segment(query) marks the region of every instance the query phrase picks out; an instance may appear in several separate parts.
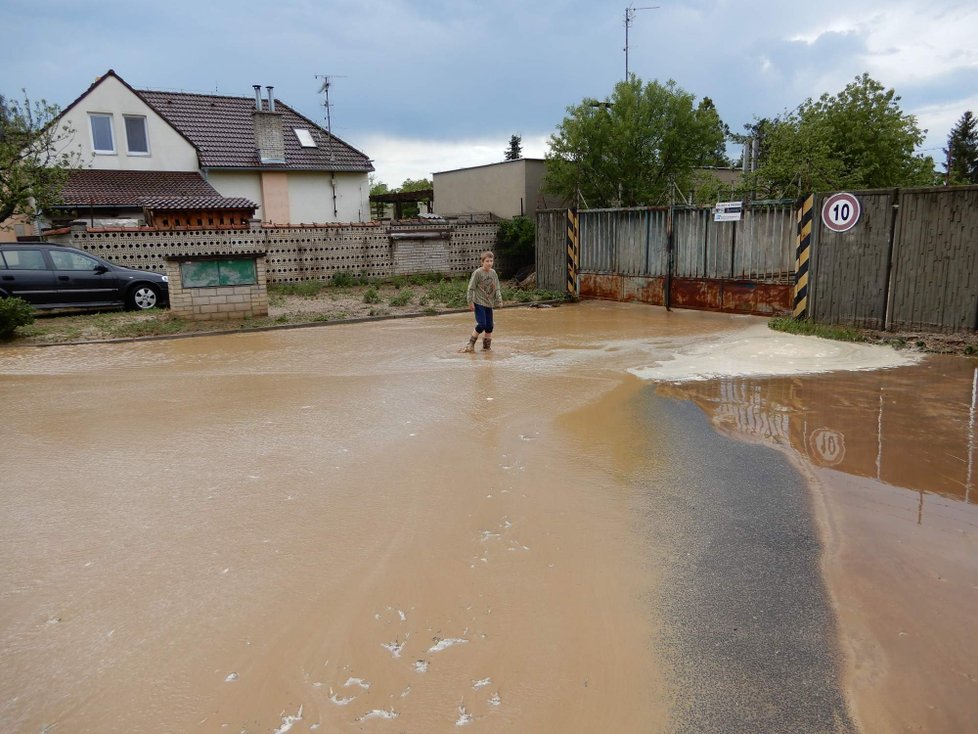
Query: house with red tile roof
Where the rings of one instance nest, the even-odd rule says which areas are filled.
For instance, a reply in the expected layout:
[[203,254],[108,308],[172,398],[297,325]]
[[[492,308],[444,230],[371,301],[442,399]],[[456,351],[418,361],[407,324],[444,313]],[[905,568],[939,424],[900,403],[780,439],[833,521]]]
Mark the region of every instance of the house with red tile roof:
[[274,97],[272,87],[255,86],[253,97],[134,89],[111,69],[62,111],[58,121],[66,122],[75,130],[73,143],[80,151],[87,167],[72,174],[63,193],[64,205],[48,213],[52,225],[76,218],[91,219],[133,218],[144,224],[153,211],[203,210],[247,218],[252,215],[271,224],[302,224],[364,221],[370,219],[368,174],[374,170],[370,158]]

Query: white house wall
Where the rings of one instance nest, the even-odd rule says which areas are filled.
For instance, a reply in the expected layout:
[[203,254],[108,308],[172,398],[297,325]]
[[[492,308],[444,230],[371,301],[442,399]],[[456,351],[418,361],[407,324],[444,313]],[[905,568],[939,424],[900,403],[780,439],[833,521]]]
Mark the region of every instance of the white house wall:
[[[198,160],[195,148],[126,86],[112,76],[106,76],[102,82],[63,115],[62,120],[70,125],[74,131],[72,146],[80,150],[84,166],[95,169],[120,170],[198,171]],[[89,113],[111,114],[115,154],[94,153]],[[127,150],[124,114],[146,117],[149,154],[129,154]]]
[[[288,172],[289,213],[292,224],[306,224],[336,222],[347,223],[369,221],[369,186],[367,174],[336,173],[337,215],[333,216],[332,190],[330,175],[325,172]],[[205,179],[224,197],[244,197],[260,204],[254,216],[262,221],[266,219],[261,205],[262,195],[260,171],[248,171],[210,170],[205,172]]]
[[259,220],[264,219],[261,206],[262,196],[260,177],[260,171],[213,171],[209,170],[202,172],[204,177],[218,192],[222,196],[231,198],[238,197],[244,197],[255,203],[260,204],[254,216]]
[[[370,220],[369,201],[369,185],[367,173],[337,173],[334,180],[328,173],[308,172],[289,172],[289,205],[292,224],[306,224],[332,222],[361,222]],[[335,180],[336,212],[334,215],[333,196],[333,184]]]

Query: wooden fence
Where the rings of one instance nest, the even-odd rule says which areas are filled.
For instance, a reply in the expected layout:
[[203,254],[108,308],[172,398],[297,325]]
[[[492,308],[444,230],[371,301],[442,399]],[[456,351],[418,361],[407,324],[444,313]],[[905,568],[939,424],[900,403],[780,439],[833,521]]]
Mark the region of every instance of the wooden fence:
[[835,232],[821,222],[821,210],[830,193],[816,195],[809,296],[809,316],[818,322],[886,329],[949,331],[978,330],[978,186],[854,191],[862,209],[858,223],[846,232]]
[[[844,233],[824,226],[820,212],[830,193],[815,195],[808,293],[807,316],[819,322],[882,329],[961,331],[978,329],[978,186],[854,191],[862,211],[857,224]],[[671,250],[669,246],[669,208],[579,211],[580,233],[579,296],[757,314],[785,314],[790,312],[797,230],[794,204],[761,204],[746,205],[741,222],[715,222],[712,209],[674,208]],[[567,279],[565,210],[546,210],[537,214],[537,279],[541,287],[564,291]]]

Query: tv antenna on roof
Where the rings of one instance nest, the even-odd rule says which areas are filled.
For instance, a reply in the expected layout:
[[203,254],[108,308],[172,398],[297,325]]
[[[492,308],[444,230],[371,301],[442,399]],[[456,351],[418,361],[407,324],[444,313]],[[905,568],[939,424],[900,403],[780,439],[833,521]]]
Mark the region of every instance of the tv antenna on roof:
[[651,10],[658,9],[662,6],[654,6],[636,7],[632,4],[625,8],[625,45],[624,49],[625,57],[625,81],[629,80],[629,71],[628,56],[629,44],[628,40],[629,34],[629,28],[636,14],[640,10]]
[[329,147],[330,160],[335,160],[335,154],[333,148],[333,137],[331,131],[331,115],[330,110],[331,106],[329,100],[329,90],[332,79],[341,78],[334,75],[316,75],[314,78],[323,80],[318,93],[324,94],[324,106],[326,110],[326,115],[328,139],[327,143]]

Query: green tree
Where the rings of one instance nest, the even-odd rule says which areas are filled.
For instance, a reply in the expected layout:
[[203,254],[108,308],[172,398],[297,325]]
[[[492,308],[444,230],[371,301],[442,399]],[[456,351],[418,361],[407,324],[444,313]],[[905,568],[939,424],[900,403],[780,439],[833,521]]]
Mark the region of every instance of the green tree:
[[518,160],[522,158],[521,136],[515,134],[511,136],[508,149],[504,152],[505,160],[508,161]]
[[923,141],[924,131],[919,127],[915,116],[903,113],[899,105],[900,97],[863,73],[835,96],[824,94],[817,100],[808,99],[794,111],[774,119],[766,126],[763,153],[759,158],[758,168],[748,178],[748,185],[759,198],[793,197],[806,192],[903,186],[930,185],[934,179],[934,162],[932,158],[914,155],[914,151]]
[[944,150],[946,158],[944,166],[946,173],[946,184],[978,184],[978,122],[970,110],[965,112],[950,132],[948,139],[947,146]]
[[[406,179],[397,190],[398,193],[419,192],[433,189],[433,182],[429,179]],[[402,205],[402,218],[415,218],[419,215],[420,209],[418,202],[404,202]]]
[[601,102],[589,98],[567,109],[568,114],[551,137],[545,186],[548,192],[573,202],[580,198],[584,206],[593,207],[652,205],[669,201],[673,182],[683,191],[689,188],[694,168],[715,153],[718,145],[718,131],[713,117],[694,107],[694,97],[670,81],[664,84],[655,81],[645,84],[634,74],[629,79],[618,83],[609,99]]
[[726,153],[726,142],[731,136],[729,128],[721,119],[713,101],[710,97],[704,97],[697,108],[697,116],[701,118],[701,123],[708,132],[710,148],[705,151],[699,165],[707,167],[729,167],[731,162]]
[[0,94],[0,223],[16,214],[31,218],[40,211],[60,201],[60,194],[70,171],[80,166],[81,156],[77,150],[69,147],[75,131],[67,124],[58,124],[59,108],[42,100],[32,103],[25,90],[23,101],[12,101]]
[[535,262],[535,223],[523,215],[501,222],[497,236],[497,253],[505,269],[500,272],[505,277],[510,277],[520,269]]

